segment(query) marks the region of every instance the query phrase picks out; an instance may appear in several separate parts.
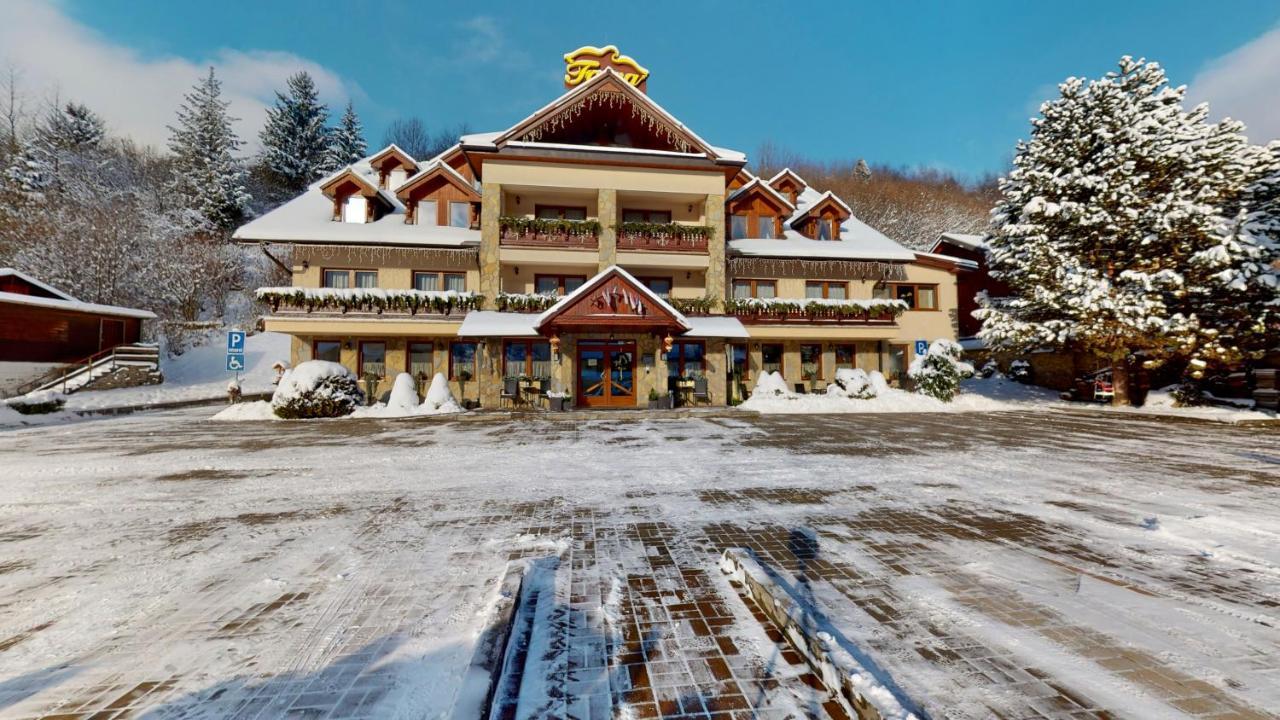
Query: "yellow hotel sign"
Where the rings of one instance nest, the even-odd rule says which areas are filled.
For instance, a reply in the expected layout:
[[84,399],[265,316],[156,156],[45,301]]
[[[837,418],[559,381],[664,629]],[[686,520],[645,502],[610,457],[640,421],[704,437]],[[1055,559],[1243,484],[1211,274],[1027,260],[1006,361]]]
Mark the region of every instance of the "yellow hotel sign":
[[608,45],[602,48],[587,45],[563,56],[566,62],[565,87],[571,88],[581,84],[597,74],[604,68],[611,68],[618,73],[630,84],[644,92],[649,71],[642,67],[631,58],[620,54],[616,46]]

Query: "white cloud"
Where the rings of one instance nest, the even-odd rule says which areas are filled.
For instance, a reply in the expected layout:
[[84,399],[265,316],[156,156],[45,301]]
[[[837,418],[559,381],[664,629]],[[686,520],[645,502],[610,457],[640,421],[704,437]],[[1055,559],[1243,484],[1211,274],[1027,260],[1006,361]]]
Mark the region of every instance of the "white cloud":
[[1193,103],[1209,101],[1212,118],[1228,116],[1247,124],[1247,134],[1252,142],[1261,143],[1280,138],[1280,27],[1277,27],[1244,45],[1206,64],[1188,86],[1188,100]]
[[146,58],[133,49],[108,40],[95,31],[71,19],[52,2],[20,1],[5,7],[4,22],[0,24],[0,63],[17,66],[24,89],[40,98],[56,96],[86,104],[105,119],[112,134],[131,137],[141,143],[164,147],[168,138],[168,127],[183,96],[212,64],[223,86],[223,98],[231,103],[229,112],[239,119],[235,128],[249,153],[258,149],[258,134],[275,91],[284,87],[286,77],[302,69],[311,74],[323,99],[336,108],[354,93],[361,100],[359,89],[320,64],[287,52],[264,50],[243,51],[224,49],[198,61],[177,57]]

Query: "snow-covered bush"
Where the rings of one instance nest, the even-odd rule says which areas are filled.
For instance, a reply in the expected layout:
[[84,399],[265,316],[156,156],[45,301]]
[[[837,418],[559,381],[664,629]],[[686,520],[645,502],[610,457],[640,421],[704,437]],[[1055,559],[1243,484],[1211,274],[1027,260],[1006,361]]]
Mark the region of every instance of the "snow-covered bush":
[[972,377],[974,373],[973,366],[959,359],[963,351],[959,344],[946,339],[938,339],[931,344],[926,354],[915,357],[908,370],[908,376],[915,382],[918,392],[945,402],[950,402],[958,391],[960,380]]
[[7,405],[19,413],[26,415],[46,414],[58,411],[64,406],[66,397],[61,393],[51,390],[44,390],[8,400]]
[[788,389],[785,381],[778,371],[761,373],[751,394],[751,397],[764,396],[788,396],[792,394]]
[[387,403],[387,409],[405,414],[412,414],[419,404],[416,383],[411,374],[402,372],[396,376]]
[[[878,390],[867,373],[859,368],[842,368],[836,370],[834,383],[826,387],[828,396],[856,399],[872,399],[878,395]],[[874,375],[879,375],[883,378],[878,372],[873,372]]]
[[272,408],[277,416],[287,419],[342,417],[348,415],[363,402],[363,394],[353,373],[340,364],[326,361],[312,360],[301,363],[284,375],[272,398]]
[[446,379],[442,373],[435,373],[419,411],[420,414],[433,414],[456,413],[464,412],[463,408],[457,403],[450,390]]

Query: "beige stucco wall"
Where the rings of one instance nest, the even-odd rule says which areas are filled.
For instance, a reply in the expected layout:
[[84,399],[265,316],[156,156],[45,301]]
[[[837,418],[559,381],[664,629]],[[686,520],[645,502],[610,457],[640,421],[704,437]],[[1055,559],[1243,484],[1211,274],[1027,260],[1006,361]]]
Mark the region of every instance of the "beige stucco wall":
[[724,194],[724,174],[718,170],[707,171],[595,166],[533,162],[513,162],[488,159],[484,164],[484,179],[486,183],[514,186],[530,186],[543,188],[592,190],[606,188],[622,191],[652,192],[657,193]]
[[378,287],[389,289],[412,289],[412,272],[417,271],[464,271],[467,275],[467,290],[478,290],[480,282],[480,270],[474,261],[460,258],[442,259],[441,255],[428,251],[409,249],[295,245],[293,260],[293,287],[321,287],[323,269],[378,270]]

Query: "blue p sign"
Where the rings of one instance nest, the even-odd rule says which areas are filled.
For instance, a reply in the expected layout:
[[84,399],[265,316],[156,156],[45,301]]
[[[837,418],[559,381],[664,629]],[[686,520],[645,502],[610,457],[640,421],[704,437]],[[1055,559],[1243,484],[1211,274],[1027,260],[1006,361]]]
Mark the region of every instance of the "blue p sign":
[[245,333],[242,331],[229,331],[227,337],[227,349],[228,353],[243,353],[245,345]]
[[227,354],[226,359],[226,370],[229,372],[240,372],[245,369],[244,358],[242,354]]
[[914,344],[915,355],[924,355],[928,353],[929,343],[925,340],[916,340]]

